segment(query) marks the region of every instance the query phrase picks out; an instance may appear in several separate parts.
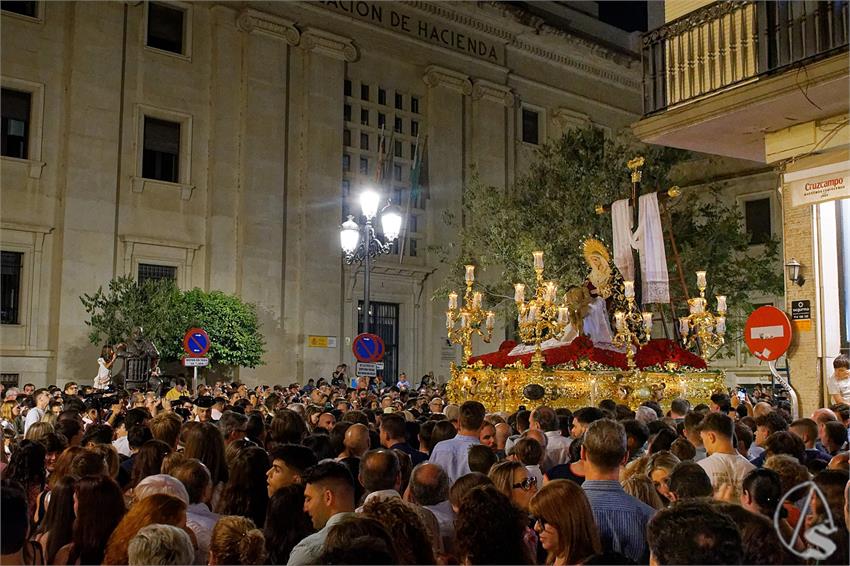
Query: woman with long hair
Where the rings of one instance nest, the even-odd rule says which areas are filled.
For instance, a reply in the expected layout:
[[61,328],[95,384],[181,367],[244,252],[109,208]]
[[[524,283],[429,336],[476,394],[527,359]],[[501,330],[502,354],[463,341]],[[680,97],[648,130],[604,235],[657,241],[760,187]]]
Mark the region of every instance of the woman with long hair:
[[220,497],[221,491],[228,480],[229,474],[226,462],[224,441],[221,433],[215,425],[209,422],[195,424],[181,437],[184,447],[183,452],[187,459],[195,458],[199,460],[206,466],[210,473],[213,489],[212,505],[214,507]]
[[528,470],[522,463],[514,461],[507,461],[495,465],[491,468],[489,476],[498,490],[505,495],[521,510],[528,512],[531,498],[537,493],[538,489],[536,478],[529,474]]
[[46,450],[41,443],[28,440],[23,440],[16,450],[12,452],[8,466],[4,469],[3,478],[9,480],[17,482],[24,488],[27,498],[29,512],[28,516],[31,522],[34,520],[38,497],[44,488],[46,481],[46,470],[45,466]]
[[239,515],[249,518],[256,524],[262,525],[265,521],[268,501],[268,488],[266,478],[266,473],[270,465],[267,453],[263,449],[256,446],[251,446],[245,448],[237,454],[230,469],[230,477],[221,494],[216,511],[223,515]]
[[71,476],[65,476],[54,483],[50,493],[50,503],[35,537],[35,541],[41,545],[48,564],[52,564],[59,550],[72,540],[75,517],[74,508],[74,494],[77,480]]
[[286,564],[293,547],[305,537],[315,532],[310,516],[304,512],[304,488],[299,483],[278,489],[269,500],[264,529],[264,533],[269,564]]
[[266,556],[263,532],[248,518],[240,516],[223,516],[216,524],[211,535],[209,563],[211,566],[218,565],[249,565],[264,564]]
[[652,480],[646,474],[636,474],[623,481],[622,485],[625,492],[653,508],[657,510],[661,509],[665,506],[665,502],[656,489]]
[[55,556],[54,564],[72,565],[77,564],[101,564],[104,558],[104,549],[111,534],[124,516],[125,510],[124,498],[120,488],[115,481],[104,475],[83,477],[75,483],[73,509],[75,516],[71,542],[62,547]]
[[578,564],[590,557],[601,552],[601,543],[591,508],[582,488],[568,480],[553,480],[545,485],[531,500],[530,509],[536,520],[535,527],[543,547],[548,553],[547,564],[558,566],[569,564]]
[[186,503],[174,496],[163,494],[154,494],[135,503],[114,530],[109,538],[103,560],[103,564],[116,565],[128,565],[128,547],[130,542],[140,529],[151,524],[166,524],[186,529]]
[[363,516],[371,517],[382,523],[392,535],[398,549],[398,559],[400,564],[436,564],[436,559],[429,536],[428,530],[414,507],[398,498],[394,497],[385,499],[376,498],[364,505]]
[[680,462],[679,458],[674,455],[670,452],[665,450],[653,454],[649,457],[646,474],[650,478],[654,485],[655,489],[662,498],[662,500],[666,505],[669,501],[670,493],[667,480],[673,468]]
[[162,463],[165,457],[172,452],[172,448],[164,442],[157,440],[148,440],[139,449],[134,459],[133,463],[131,479],[129,487],[133,488],[142,480],[151,475],[155,475],[161,473],[161,469]]

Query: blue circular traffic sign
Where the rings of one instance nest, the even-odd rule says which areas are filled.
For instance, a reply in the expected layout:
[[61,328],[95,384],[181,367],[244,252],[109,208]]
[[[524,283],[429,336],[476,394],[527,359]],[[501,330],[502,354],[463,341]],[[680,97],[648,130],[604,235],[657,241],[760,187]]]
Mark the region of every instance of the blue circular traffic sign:
[[372,363],[380,361],[383,358],[385,347],[383,340],[375,334],[361,333],[354,340],[352,344],[352,350],[355,357],[360,363]]
[[206,331],[200,328],[192,328],[185,334],[183,342],[184,351],[191,357],[198,357],[203,356],[208,352],[210,345],[210,339]]

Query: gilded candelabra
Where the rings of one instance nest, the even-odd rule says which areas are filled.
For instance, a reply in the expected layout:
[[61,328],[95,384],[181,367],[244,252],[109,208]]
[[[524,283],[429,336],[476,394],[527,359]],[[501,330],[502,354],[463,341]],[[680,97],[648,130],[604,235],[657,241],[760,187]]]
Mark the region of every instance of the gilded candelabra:
[[485,343],[490,343],[495,322],[495,313],[491,311],[485,311],[482,307],[482,293],[472,289],[474,282],[474,265],[466,265],[465,280],[466,288],[463,307],[459,309],[458,300],[458,295],[455,291],[449,294],[448,310],[446,316],[447,335],[450,341],[462,345],[464,366],[472,355],[472,336],[477,333]]
[[700,296],[688,300],[689,310],[689,316],[679,318],[679,329],[682,340],[686,348],[692,348],[696,345],[699,349],[701,357],[705,358],[707,350],[711,348],[719,349],[725,342],[724,338],[726,327],[726,296],[716,295],[717,307],[717,315],[708,310],[705,296],[706,282],[706,271],[697,271],[696,275]]
[[542,250],[533,252],[536,280],[536,289],[533,299],[525,301],[525,285],[521,283],[515,284],[515,300],[518,311],[519,338],[525,343],[535,343],[535,352],[532,358],[532,364],[542,364],[544,360],[541,344],[545,339],[561,336],[568,323],[568,308],[564,305],[557,303],[558,285],[552,281],[544,282],[543,273],[544,269],[543,254]]
[[[635,303],[634,281],[626,280],[624,284],[624,292],[627,302],[627,311],[615,311],[615,319],[616,333],[613,338],[614,345],[625,348],[628,368],[633,371],[636,367],[632,344],[643,345],[649,341],[652,328],[652,312],[640,312]],[[633,329],[643,326],[645,338],[641,339],[640,334]]]

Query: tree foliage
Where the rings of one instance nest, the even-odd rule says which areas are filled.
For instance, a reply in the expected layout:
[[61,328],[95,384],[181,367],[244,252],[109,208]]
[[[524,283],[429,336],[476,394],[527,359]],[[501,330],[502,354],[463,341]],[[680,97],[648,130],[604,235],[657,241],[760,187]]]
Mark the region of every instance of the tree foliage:
[[140,326],[158,348],[164,361],[176,361],[183,357],[182,340],[186,331],[193,327],[203,327],[210,336],[211,344],[208,354],[213,365],[255,367],[262,364],[264,341],[254,306],[243,302],[237,297],[217,291],[208,292],[198,289],[182,292],[171,280],[147,281],[140,284],[130,277],[120,277],[110,281],[105,291],[102,287],[92,294],[83,294],[81,301],[90,318],[85,324],[90,327],[89,340],[94,344],[116,344],[128,341],[134,328]]
[[[531,251],[544,250],[545,277],[564,286],[582,283],[588,271],[579,245],[588,236],[599,237],[611,247],[611,214],[596,215],[595,206],[630,196],[631,183],[626,161],[638,155],[644,156],[642,192],[665,190],[676,183],[676,167],[691,156],[682,150],[642,144],[626,133],[612,139],[593,127],[568,131],[564,136],[541,147],[528,172],[505,191],[483,184],[476,173],[464,188],[462,214],[444,214],[445,223],[458,232],[457,244],[435,250],[452,268],[445,283],[435,294],[441,297],[463,286],[463,264],[471,263],[478,266],[477,283],[490,303],[509,320],[516,316],[512,287],[514,282],[534,283]],[[682,298],[681,284],[667,232],[670,227],[674,233],[690,297],[697,294],[694,270],[703,269],[709,272],[708,296],[726,294],[730,307],[730,336],[736,329],[735,315],[750,311],[749,294],[778,294],[782,288],[781,268],[778,263],[778,242],[769,241],[757,255],[752,253],[738,208],[723,201],[716,189],[700,192],[689,191],[669,205],[670,216],[663,216],[672,297]],[[677,316],[686,314],[686,305],[679,300]]]

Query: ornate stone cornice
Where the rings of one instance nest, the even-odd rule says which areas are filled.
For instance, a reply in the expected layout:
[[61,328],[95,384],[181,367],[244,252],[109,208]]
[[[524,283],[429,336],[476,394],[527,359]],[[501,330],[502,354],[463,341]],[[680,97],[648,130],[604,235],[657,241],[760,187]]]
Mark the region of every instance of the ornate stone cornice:
[[451,89],[468,96],[473,93],[473,86],[470,78],[466,75],[452,70],[437,66],[433,65],[427,67],[423,76],[423,80],[427,86],[432,87],[443,86]]
[[471,16],[460,13],[446,6],[451,3],[435,3],[423,1],[413,1],[404,3],[422,11],[427,12],[481,32],[493,37],[497,37],[508,42],[513,39],[513,34],[509,31],[502,28],[489,24]]
[[358,51],[352,39],[315,28],[307,28],[301,35],[301,47],[308,51],[313,51],[338,59],[351,63],[357,60],[359,56]]
[[246,8],[241,11],[238,15],[236,25],[239,30],[249,33],[260,33],[283,40],[290,45],[295,46],[299,44],[301,40],[301,34],[292,21],[254,9]]
[[516,98],[509,87],[484,80],[474,80],[471,96],[475,100],[488,100],[503,104],[509,108],[514,106]]
[[552,110],[552,118],[554,122],[562,128],[581,126],[589,126],[592,122],[590,117],[586,114],[562,107]]
[[577,70],[584,73],[612,83],[617,84],[630,89],[640,90],[643,86],[640,78],[631,79],[621,73],[594,65],[588,63],[584,60],[579,58],[566,56],[521,40],[517,39],[512,46],[520,49],[534,56],[550,60],[557,63]]

